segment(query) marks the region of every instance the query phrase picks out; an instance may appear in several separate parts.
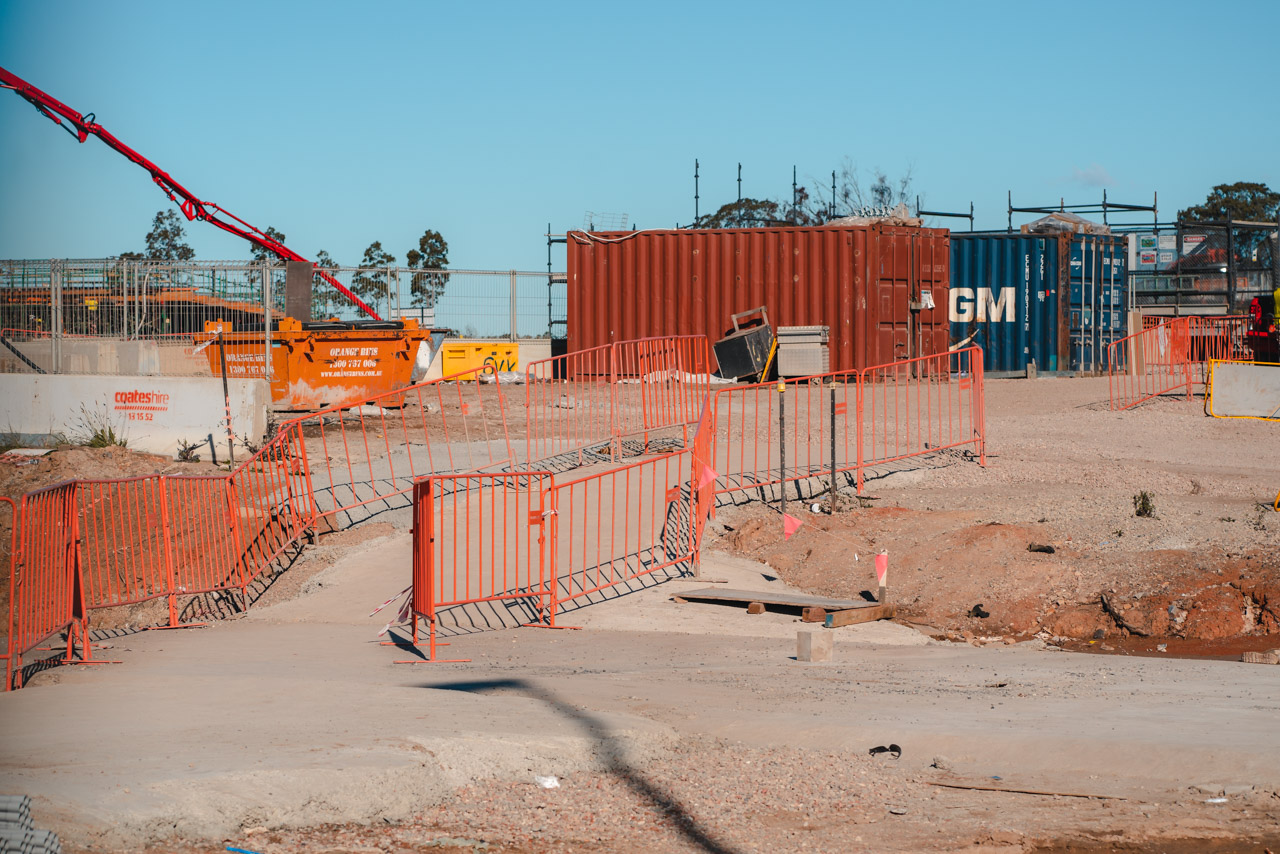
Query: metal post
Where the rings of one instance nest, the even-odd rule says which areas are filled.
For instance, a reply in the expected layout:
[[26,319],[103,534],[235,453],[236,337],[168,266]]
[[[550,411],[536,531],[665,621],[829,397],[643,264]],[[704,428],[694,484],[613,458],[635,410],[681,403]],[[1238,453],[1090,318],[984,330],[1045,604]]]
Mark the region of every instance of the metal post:
[[220,327],[218,335],[218,342],[220,358],[221,374],[223,387],[229,459],[230,463],[229,470],[235,468],[234,455],[234,437],[230,405],[225,352],[225,340],[224,333]]
[[779,440],[780,462],[780,479],[781,511],[785,516],[787,499],[785,486],[786,480],[785,428],[785,383],[780,380],[777,387],[779,404]]
[[1234,253],[1234,240],[1231,213],[1227,212],[1226,218],[1227,270],[1227,314],[1233,314],[1236,300],[1235,264]]
[[517,341],[517,300],[518,280],[517,271],[511,269],[510,277],[509,313],[510,331],[509,337],[511,341]]
[[695,159],[695,215],[694,224],[696,225],[699,215],[699,163],[697,159]]
[[[272,378],[272,363],[271,354],[272,338],[271,333],[272,313],[271,279],[268,265],[264,263],[261,269],[264,334],[264,377],[269,383]],[[223,353],[224,366],[223,371],[225,379],[225,347]],[[228,431],[230,432],[229,408],[228,410]]]
[[552,329],[553,309],[552,300],[553,284],[552,251],[551,224],[552,223],[548,222],[547,229],[547,260],[548,280],[547,284],[548,292],[548,316],[547,337],[552,338]]
[[836,390],[834,384],[830,391],[830,482],[830,492],[831,496],[830,509],[831,515],[835,515],[837,511],[836,452],[837,448],[836,437]]
[[50,320],[51,346],[50,354],[51,358],[51,373],[61,373],[61,343],[63,327],[62,282],[62,269],[60,261],[54,260],[50,262],[50,300],[51,316]]

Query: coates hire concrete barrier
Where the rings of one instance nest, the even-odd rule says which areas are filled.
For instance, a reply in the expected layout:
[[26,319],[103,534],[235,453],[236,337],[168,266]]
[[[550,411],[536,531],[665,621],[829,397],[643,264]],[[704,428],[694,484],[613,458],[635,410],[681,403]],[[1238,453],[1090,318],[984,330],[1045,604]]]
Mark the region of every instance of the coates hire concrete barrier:
[[[220,378],[135,376],[0,374],[0,432],[8,441],[36,445],[65,441],[85,443],[95,431],[109,427],[133,450],[175,456],[180,441],[206,444],[202,459],[207,459],[207,438],[212,433],[222,462],[227,448],[222,382]],[[270,397],[269,385],[262,379],[229,379],[233,429],[239,454],[245,438],[258,445],[263,440]]]

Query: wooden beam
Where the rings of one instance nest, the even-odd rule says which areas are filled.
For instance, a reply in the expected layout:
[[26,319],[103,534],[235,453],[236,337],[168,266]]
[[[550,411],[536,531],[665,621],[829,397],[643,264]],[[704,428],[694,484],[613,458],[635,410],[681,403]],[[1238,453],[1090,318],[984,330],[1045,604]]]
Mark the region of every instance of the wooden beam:
[[892,618],[896,612],[896,606],[892,604],[886,604],[870,607],[836,611],[826,614],[824,626],[828,628],[840,627]]

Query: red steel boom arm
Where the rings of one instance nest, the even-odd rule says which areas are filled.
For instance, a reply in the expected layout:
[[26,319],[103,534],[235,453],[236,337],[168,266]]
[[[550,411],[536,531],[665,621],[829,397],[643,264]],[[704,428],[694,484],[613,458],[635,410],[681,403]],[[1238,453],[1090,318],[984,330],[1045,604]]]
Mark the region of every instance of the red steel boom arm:
[[[267,235],[262,231],[212,202],[202,201],[155,164],[121,141],[96,122],[94,114],[83,115],[0,66],[0,88],[8,88],[35,106],[37,110],[84,143],[90,135],[96,136],[111,148],[150,173],[153,180],[171,200],[177,203],[187,219],[205,221],[251,242],[287,260],[307,262],[305,258]],[[323,269],[316,269],[317,273],[340,293],[349,299],[366,315],[376,320],[382,319],[374,310]],[[62,123],[64,119],[73,127],[74,131]]]

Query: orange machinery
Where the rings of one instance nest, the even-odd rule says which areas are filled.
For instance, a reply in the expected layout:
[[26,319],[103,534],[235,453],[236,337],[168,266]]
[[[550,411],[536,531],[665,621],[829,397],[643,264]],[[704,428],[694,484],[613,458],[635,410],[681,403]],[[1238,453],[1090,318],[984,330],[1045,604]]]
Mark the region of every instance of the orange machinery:
[[[302,411],[354,404],[366,398],[409,386],[420,343],[432,336],[434,331],[420,328],[415,320],[391,321],[302,321],[284,317],[271,330],[271,392],[275,410]],[[214,376],[221,374],[221,352],[217,340],[219,333],[223,336],[228,378],[265,378],[265,339],[262,331],[234,331],[220,320],[205,322],[205,333],[196,333],[196,345],[203,345]]]

